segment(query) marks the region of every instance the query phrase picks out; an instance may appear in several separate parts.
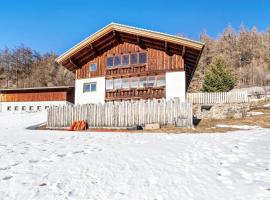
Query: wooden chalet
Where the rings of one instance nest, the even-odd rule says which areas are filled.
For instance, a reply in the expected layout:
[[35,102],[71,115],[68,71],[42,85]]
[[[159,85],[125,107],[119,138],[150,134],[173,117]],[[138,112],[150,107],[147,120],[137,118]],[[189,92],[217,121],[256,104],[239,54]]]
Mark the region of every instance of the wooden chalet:
[[203,43],[182,37],[162,33],[123,25],[112,23],[84,40],[57,58],[57,62],[76,74],[75,97],[75,103],[85,104],[86,103],[95,103],[109,101],[137,99],[168,98],[178,97],[185,102],[185,94],[193,75],[201,55],[204,45]]

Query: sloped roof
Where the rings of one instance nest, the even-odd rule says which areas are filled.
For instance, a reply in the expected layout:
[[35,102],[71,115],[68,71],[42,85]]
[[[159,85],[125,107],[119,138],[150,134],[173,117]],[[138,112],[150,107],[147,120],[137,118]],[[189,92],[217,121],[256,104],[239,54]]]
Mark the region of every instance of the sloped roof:
[[67,51],[58,57],[55,61],[61,64],[67,59],[74,55],[81,50],[90,44],[94,42],[107,34],[112,31],[117,31],[126,33],[130,34],[134,34],[145,37],[159,40],[166,41],[172,43],[181,45],[195,49],[199,50],[203,50],[204,43],[183,37],[167,34],[155,31],[148,30],[120,24],[116,23],[110,23],[110,24],[93,34],[88,37]]
[[184,60],[187,84],[187,88],[189,86],[204,47],[204,43],[179,36],[172,35],[154,31],[133,27],[115,23],[111,23],[102,29],[91,35],[61,55],[56,59],[56,62],[62,65],[68,69],[68,70],[73,71],[81,67],[88,62],[98,56],[101,55],[108,50],[121,43],[126,42],[136,44],[141,46],[144,48],[152,48],[167,52],[169,54],[177,54],[182,56]]

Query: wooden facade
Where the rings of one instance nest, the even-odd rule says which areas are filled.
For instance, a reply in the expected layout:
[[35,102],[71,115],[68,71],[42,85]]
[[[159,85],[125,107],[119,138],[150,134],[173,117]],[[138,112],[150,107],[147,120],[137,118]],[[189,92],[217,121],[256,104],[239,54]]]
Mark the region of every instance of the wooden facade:
[[[105,77],[106,82],[110,80],[129,78],[135,77],[136,78],[154,76],[165,76],[167,72],[176,72],[185,71],[185,88],[187,89],[192,78],[204,46],[202,43],[184,38],[127,26],[116,24],[111,24],[83,41],[56,59],[59,64],[76,73],[76,80],[87,79],[98,77]],[[105,95],[105,101],[139,99],[166,98],[166,88],[163,84],[162,86],[157,86],[145,88],[119,88],[107,89],[104,91]],[[131,54],[137,54],[146,53],[146,62],[122,64],[119,66],[108,67],[108,58],[129,55],[131,60]],[[90,71],[90,64],[95,64],[97,67],[95,71]]]
[[[161,74],[168,71],[179,71],[184,70],[184,61],[181,55],[173,54],[168,54],[163,51],[151,48],[143,49],[138,45],[129,43],[127,42],[123,42],[110,49],[102,54],[97,56],[90,60],[86,63],[80,68],[76,69],[76,78],[80,79],[93,77],[106,76],[106,78],[123,77],[139,76],[143,73],[147,75],[153,74]],[[107,68],[106,63],[108,57],[118,55],[131,54],[138,52],[147,52],[147,63],[134,65],[129,65],[111,68]],[[92,62],[97,64],[97,71],[93,72],[89,72],[89,66]]]
[[4,89],[0,90],[0,102],[29,102],[50,101],[65,101],[73,103],[74,101],[74,87],[50,87],[46,88],[30,88],[10,89]]
[[[126,42],[123,42],[110,49],[102,54],[97,56],[83,65],[81,68],[76,69],[76,79],[81,79],[98,77],[105,76],[106,80],[122,78],[162,75],[165,76],[165,72],[174,71],[184,71],[184,61],[181,55],[173,54],[168,54],[163,51],[151,48],[144,49],[138,45]],[[110,90],[106,90],[105,95],[106,101],[138,99],[142,99],[165,98],[165,87],[155,87],[153,88],[124,89]],[[107,58],[113,56],[117,56],[128,55],[136,53],[142,53],[142,52],[146,53],[147,57],[147,62],[143,64],[131,64],[123,65],[116,67],[108,68],[106,64],[107,62]],[[97,64],[97,69],[95,72],[91,72],[89,68],[91,64]]]

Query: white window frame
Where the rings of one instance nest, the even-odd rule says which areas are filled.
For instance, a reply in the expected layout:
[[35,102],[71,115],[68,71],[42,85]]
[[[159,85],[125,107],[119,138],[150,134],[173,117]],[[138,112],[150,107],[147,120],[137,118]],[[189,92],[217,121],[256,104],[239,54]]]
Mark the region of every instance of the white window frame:
[[[83,93],[96,92],[97,90],[97,82],[87,82],[83,84]],[[88,91],[85,90],[85,85],[89,85],[90,90]],[[90,86],[95,84],[96,85],[95,90],[92,91],[91,87],[92,89],[92,87]]]
[[[109,79],[105,81],[105,89],[108,90],[113,90],[114,88],[114,80],[113,79]],[[112,82],[111,86],[113,87],[109,88],[108,87],[108,83],[107,85],[108,81],[111,81]]]

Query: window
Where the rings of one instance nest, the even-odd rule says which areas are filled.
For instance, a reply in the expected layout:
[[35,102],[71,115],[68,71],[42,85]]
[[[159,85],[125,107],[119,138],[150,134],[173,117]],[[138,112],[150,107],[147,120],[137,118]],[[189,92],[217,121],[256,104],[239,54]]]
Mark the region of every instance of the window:
[[129,65],[129,55],[123,55],[122,58],[122,65]]
[[130,64],[137,64],[137,53],[133,54],[131,54],[130,57]]
[[108,57],[107,60],[107,67],[109,68],[113,67],[113,57]]
[[106,90],[112,90],[113,88],[113,80],[106,80]]
[[29,110],[32,111],[34,110],[34,107],[33,106],[29,106]]
[[142,52],[144,53],[139,53],[139,64],[143,64],[147,62],[147,56],[146,52]]
[[26,106],[22,106],[22,108],[21,108],[24,112],[26,110]]
[[18,111],[19,109],[18,105],[17,107],[16,105],[14,108],[15,111]]
[[91,63],[89,66],[89,70],[90,72],[94,72],[97,71],[97,64],[95,63]]
[[49,109],[49,106],[45,106],[45,108],[44,106],[45,110]]
[[37,106],[37,110],[40,111],[41,110],[41,106]]
[[140,82],[139,87],[142,88],[147,87],[147,81],[146,77],[142,77],[141,79],[140,77]]
[[122,88],[126,89],[129,88],[129,79],[127,78],[123,79],[122,80]]
[[[107,68],[109,68],[123,66],[138,64],[143,64],[147,63],[147,54],[146,52],[142,52],[140,53],[136,53],[126,54],[121,56],[121,55],[112,56],[107,58]],[[95,64],[90,64],[89,69],[90,67],[89,71],[96,71],[97,69],[97,65]]]
[[96,82],[91,82],[93,83],[84,83],[83,87],[83,91],[84,93],[89,92],[95,92],[96,90]]
[[152,77],[148,77],[147,86],[148,87],[154,87],[155,85],[155,77],[154,76]]
[[11,106],[7,106],[7,111],[11,111]]
[[[144,77],[136,77],[128,78],[116,79],[106,80],[106,90],[121,89],[126,89],[133,88],[131,89],[138,88],[145,88],[160,87],[164,87],[165,85],[165,76],[148,76]],[[88,87],[90,87],[89,85]]]
[[130,82],[130,88],[138,88],[138,78],[132,78]]
[[121,89],[121,79],[114,79],[114,89]]
[[165,76],[158,76],[156,81],[156,85],[157,87],[161,87],[166,85]]
[[121,64],[121,56],[115,56],[114,59],[114,66],[120,66]]

